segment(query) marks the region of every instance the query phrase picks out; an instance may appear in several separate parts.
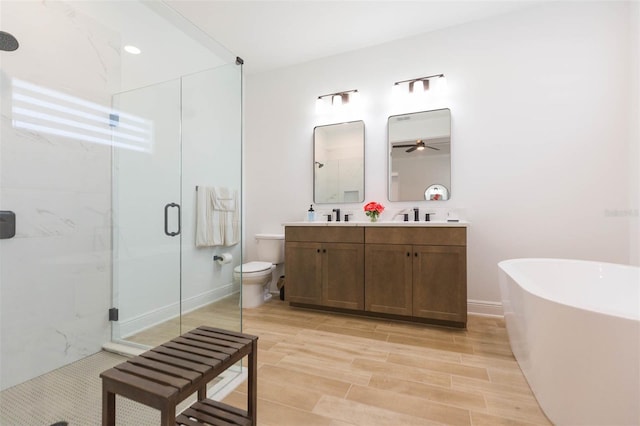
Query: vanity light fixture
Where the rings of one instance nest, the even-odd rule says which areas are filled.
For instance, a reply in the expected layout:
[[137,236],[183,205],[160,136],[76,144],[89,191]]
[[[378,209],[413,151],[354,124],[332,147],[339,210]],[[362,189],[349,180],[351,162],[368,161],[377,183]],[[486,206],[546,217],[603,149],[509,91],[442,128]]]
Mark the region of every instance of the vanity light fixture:
[[408,88],[408,93],[412,94],[414,93],[418,94],[423,93],[429,90],[432,82],[435,84],[441,83],[444,79],[444,74],[437,74],[424,77],[400,81],[394,83],[394,90],[399,91],[402,85],[406,84]]
[[327,111],[331,107],[335,107],[335,108],[346,105],[350,103],[353,104],[357,99],[359,95],[358,90],[348,90],[350,91],[339,92],[318,96],[316,100],[316,111],[321,112]]

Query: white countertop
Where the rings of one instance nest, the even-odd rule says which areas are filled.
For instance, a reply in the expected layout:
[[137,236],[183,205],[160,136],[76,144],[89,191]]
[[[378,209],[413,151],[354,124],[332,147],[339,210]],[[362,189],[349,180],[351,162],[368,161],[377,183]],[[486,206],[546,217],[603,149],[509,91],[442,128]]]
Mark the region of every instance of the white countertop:
[[304,221],[296,222],[286,222],[281,225],[286,226],[334,226],[385,227],[466,227],[470,226],[470,222],[461,220],[457,222],[435,221],[418,221],[420,222],[410,221],[406,222],[402,221],[379,221],[375,222],[365,221],[334,222],[320,221],[308,222]]

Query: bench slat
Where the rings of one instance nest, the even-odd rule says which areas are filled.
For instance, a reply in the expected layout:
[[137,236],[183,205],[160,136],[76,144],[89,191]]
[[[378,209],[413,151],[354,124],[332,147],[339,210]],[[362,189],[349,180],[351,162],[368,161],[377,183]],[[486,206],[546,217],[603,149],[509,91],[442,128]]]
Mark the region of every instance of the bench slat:
[[191,382],[202,377],[202,374],[195,371],[190,370],[173,366],[168,364],[167,364],[138,356],[129,360],[130,363],[171,375],[182,378]]
[[155,397],[164,399],[168,399],[177,394],[179,390],[174,387],[160,384],[156,382],[139,377],[114,368],[104,371],[100,376],[103,380],[105,379],[110,380],[115,387],[122,384],[133,388],[139,391],[145,392]]
[[196,403],[183,412],[184,415],[198,420],[203,423],[215,425],[228,425],[230,426],[247,425],[247,421],[246,417],[234,415],[223,409],[220,409],[205,405]]
[[181,414],[177,416],[176,421],[176,425],[195,426],[201,426],[201,423],[191,419],[183,414]]
[[[213,358],[222,361],[228,360],[231,354],[228,354],[211,350],[203,349],[171,341],[164,344],[161,346],[168,348],[176,349],[184,352],[193,354],[200,355],[207,358]],[[234,353],[236,353],[239,351],[235,350]]]
[[232,355],[238,352],[242,347],[242,345],[238,348],[227,347],[214,344],[210,341],[191,338],[189,334],[185,337],[182,337],[172,340],[177,343],[180,343],[204,349],[215,351],[219,351],[229,355]]
[[217,328],[205,326],[201,326],[191,331],[191,332],[210,333],[211,337],[217,337],[221,339],[227,340],[243,344],[247,344],[258,337],[239,333],[232,332],[227,330],[224,330]]
[[221,402],[209,399],[205,399],[196,403],[200,404],[204,404],[215,408],[222,409],[228,412],[244,418],[248,418],[248,414],[247,411],[238,408],[233,406],[231,406]]
[[139,356],[146,359],[151,359],[165,363],[169,365],[173,365],[177,367],[186,369],[191,370],[197,372],[201,374],[207,372],[212,368],[210,366],[195,362],[191,362],[183,359],[168,355],[152,351],[147,351]]
[[217,359],[209,358],[189,353],[163,346],[159,346],[151,350],[153,351],[177,357],[185,360],[207,365],[209,367],[206,371],[210,371],[212,367],[216,367],[220,365],[221,361]]
[[148,380],[154,381],[163,385],[172,386],[182,391],[187,385],[191,384],[191,381],[173,376],[130,363],[127,362],[115,368],[121,371],[129,373]]
[[224,337],[217,334],[195,330],[186,334],[182,336],[191,339],[219,345],[223,347],[228,347],[232,348],[239,349],[247,345],[245,344],[232,341],[219,337]]

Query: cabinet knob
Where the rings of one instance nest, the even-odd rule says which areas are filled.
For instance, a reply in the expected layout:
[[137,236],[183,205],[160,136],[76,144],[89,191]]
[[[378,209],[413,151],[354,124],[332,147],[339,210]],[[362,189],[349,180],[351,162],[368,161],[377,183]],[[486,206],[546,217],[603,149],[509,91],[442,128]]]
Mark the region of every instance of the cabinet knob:
[[414,257],[418,257],[418,253],[416,251],[414,255],[416,256]]
[[408,251],[407,253],[407,257],[410,257],[410,253]]
[[320,249],[317,249],[317,253],[320,253]]
[[325,249],[323,249],[323,253],[326,253],[328,251]]

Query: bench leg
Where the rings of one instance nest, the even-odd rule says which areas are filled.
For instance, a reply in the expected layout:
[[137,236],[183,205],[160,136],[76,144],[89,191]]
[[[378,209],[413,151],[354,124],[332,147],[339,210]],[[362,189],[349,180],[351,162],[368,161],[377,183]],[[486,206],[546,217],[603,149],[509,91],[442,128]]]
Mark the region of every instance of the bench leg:
[[258,351],[257,340],[253,340],[251,351],[248,356],[248,411],[248,415],[251,420],[253,426],[257,426],[257,349]]
[[176,409],[175,402],[171,404],[167,405],[161,410],[161,426],[175,426],[176,422]]
[[200,388],[198,390],[197,398],[200,402],[201,401],[207,398],[207,385],[205,384]]
[[115,426],[115,394],[111,392],[106,391],[103,386],[102,405],[102,426]]

